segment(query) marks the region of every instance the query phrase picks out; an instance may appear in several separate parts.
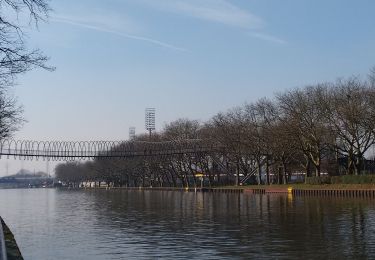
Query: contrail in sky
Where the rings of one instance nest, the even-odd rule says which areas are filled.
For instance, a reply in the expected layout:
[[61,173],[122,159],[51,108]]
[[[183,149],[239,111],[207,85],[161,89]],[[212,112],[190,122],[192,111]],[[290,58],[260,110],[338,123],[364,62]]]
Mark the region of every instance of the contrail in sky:
[[120,36],[126,38],[134,40],[137,40],[146,42],[166,48],[171,49],[176,51],[187,52],[188,50],[184,48],[180,47],[164,42],[154,39],[146,37],[130,34],[125,33],[118,31],[106,28],[101,26],[88,24],[86,23],[75,21],[74,20],[61,17],[55,17],[50,20],[52,21],[60,23],[68,24],[84,28],[98,31],[112,34]]

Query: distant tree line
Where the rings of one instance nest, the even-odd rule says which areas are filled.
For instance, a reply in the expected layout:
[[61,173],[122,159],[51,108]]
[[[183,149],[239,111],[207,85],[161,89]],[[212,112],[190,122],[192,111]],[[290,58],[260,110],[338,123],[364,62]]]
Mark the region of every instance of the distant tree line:
[[200,186],[203,181],[206,186],[232,184],[239,184],[246,181],[255,182],[259,184],[288,183],[294,174],[300,173],[304,176],[318,176],[322,174],[337,175],[357,175],[374,172],[374,165],[367,160],[373,157],[372,148],[375,142],[375,67],[366,80],[356,76],[331,83],[324,83],[306,86],[302,88],[289,90],[275,95],[272,99],[264,98],[213,116],[209,121],[202,123],[195,120],[179,119],[166,125],[162,131],[151,136],[143,135],[137,136],[135,140],[152,141],[163,141],[193,139],[199,139],[205,142],[225,147],[222,151],[154,157],[137,157],[125,159],[100,159],[83,163],[72,162],[58,165],[55,170],[57,179],[71,183],[78,183],[84,181],[106,181],[118,186],[175,186],[192,187]]

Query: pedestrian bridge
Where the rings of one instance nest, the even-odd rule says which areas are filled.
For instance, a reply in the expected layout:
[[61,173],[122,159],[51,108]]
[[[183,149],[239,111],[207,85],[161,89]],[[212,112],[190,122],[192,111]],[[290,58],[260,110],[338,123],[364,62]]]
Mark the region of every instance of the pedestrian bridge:
[[62,161],[85,160],[99,158],[125,158],[136,157],[165,156],[183,154],[202,153],[216,150],[218,147],[199,139],[171,141],[152,142],[142,141],[42,141],[20,140],[7,139],[0,141],[0,157],[28,160],[34,160],[43,159],[55,161]]

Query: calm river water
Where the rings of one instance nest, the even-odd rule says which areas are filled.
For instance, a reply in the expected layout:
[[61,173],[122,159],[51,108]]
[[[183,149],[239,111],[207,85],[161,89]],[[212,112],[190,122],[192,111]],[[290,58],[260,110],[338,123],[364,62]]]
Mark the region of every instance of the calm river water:
[[180,258],[199,259],[258,259],[262,258],[289,259],[362,259],[375,257],[375,202],[370,200],[293,197],[278,195],[222,194],[178,192],[169,191],[81,190],[77,191],[52,189],[26,189],[24,190],[0,190],[0,213],[14,233],[25,259],[176,259]]

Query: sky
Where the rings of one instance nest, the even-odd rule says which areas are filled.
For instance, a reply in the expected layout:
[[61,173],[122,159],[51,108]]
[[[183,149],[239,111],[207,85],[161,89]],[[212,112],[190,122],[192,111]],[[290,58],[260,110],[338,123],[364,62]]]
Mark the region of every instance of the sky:
[[[144,133],[144,112],[146,107],[156,107],[156,128],[160,131],[165,124],[179,118],[197,119],[204,122],[217,113],[265,97],[271,98],[276,93],[289,89],[355,75],[365,76],[375,64],[375,1],[369,0],[282,0],[97,0],[63,1],[51,0],[50,4],[53,10],[47,23],[41,23],[38,28],[26,28],[28,47],[41,49],[50,58],[49,64],[56,67],[56,71],[52,72],[37,69],[20,76],[12,91],[24,108],[24,116],[27,122],[21,130],[15,134],[15,139],[42,140],[124,140],[128,138],[129,127],[134,126],[137,134]],[[47,164],[23,162],[3,159],[0,163],[0,175],[4,175],[7,164],[9,174],[21,167],[45,170]]]

